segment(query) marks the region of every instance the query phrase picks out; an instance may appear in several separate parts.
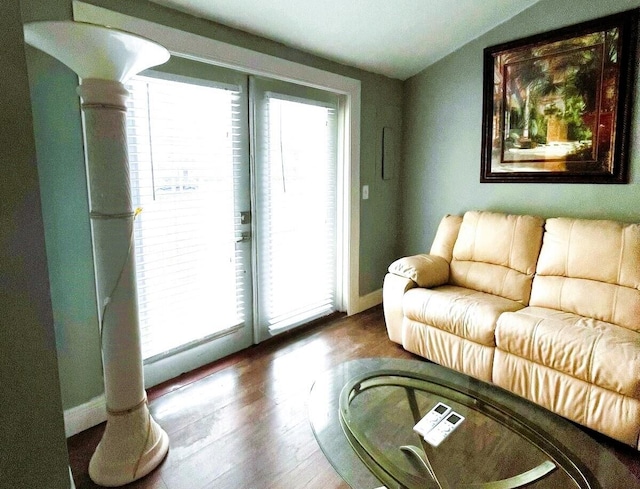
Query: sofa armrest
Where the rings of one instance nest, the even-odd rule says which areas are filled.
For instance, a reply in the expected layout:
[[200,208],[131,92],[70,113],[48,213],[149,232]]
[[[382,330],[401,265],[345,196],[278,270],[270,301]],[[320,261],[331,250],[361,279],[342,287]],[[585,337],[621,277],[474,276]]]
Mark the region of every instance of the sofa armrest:
[[402,344],[403,303],[403,296],[409,290],[418,286],[413,280],[390,273],[387,273],[384,279],[383,290],[383,308],[386,327],[388,335],[391,341]]
[[439,256],[426,254],[421,254],[412,256],[400,258],[391,264],[388,269],[389,273],[414,281],[419,287],[428,288],[446,284],[449,279],[449,262],[444,258]]

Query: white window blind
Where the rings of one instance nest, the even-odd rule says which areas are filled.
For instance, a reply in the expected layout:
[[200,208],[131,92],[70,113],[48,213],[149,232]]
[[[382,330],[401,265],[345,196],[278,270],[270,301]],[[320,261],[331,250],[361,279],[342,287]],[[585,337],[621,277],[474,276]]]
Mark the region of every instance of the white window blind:
[[242,121],[240,115],[240,88],[206,86],[139,76],[132,79],[127,87],[131,92],[127,120],[133,205],[143,209],[135,222],[136,266],[143,358],[147,361],[241,327],[243,322],[245,278],[247,274],[243,267],[242,249],[234,245],[240,221],[235,206],[241,161],[240,132]]
[[256,106],[258,148],[256,168],[257,178],[256,198],[257,234],[258,326],[274,334],[334,311],[336,299],[337,219],[337,105],[264,92]]

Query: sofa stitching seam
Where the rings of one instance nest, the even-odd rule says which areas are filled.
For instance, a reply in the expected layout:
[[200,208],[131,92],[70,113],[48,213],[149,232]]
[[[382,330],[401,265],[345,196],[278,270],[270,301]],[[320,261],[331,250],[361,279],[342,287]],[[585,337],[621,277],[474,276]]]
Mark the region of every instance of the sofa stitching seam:
[[615,287],[612,301],[612,308],[611,313],[609,317],[611,322],[616,323],[615,314],[616,309],[617,311],[617,306],[619,290],[620,286],[616,286],[618,287]]
[[596,348],[598,344],[601,340],[603,336],[602,332],[598,332],[598,336],[594,342],[589,354],[590,356],[588,364],[588,368],[587,377],[586,381],[593,385],[594,382],[592,378],[593,370],[593,366]]
[[572,236],[575,223],[575,221],[571,221],[568,235],[567,240],[566,252],[565,263],[565,268],[564,273],[566,277],[569,277],[569,262],[571,246]]
[[621,279],[623,263],[625,246],[626,242],[624,230],[624,227],[621,231],[621,238],[620,253],[618,265],[617,282],[618,285],[621,285]]
[[[534,394],[537,390],[538,389],[534,389],[534,362],[529,362],[529,380],[530,378],[529,392],[527,393],[527,397],[534,402],[538,403],[539,405],[539,401],[538,399],[534,399]],[[537,324],[536,327],[537,329]]]
[[[534,344],[538,343],[536,338],[538,331],[540,325],[544,319],[540,318],[536,323],[533,330],[532,335],[532,340],[530,344],[529,353],[529,357],[532,361],[533,363],[534,355],[534,350],[533,352]],[[540,360],[542,365],[544,365],[541,358]]]
[[[571,221],[567,238],[567,243],[566,248],[564,276],[566,278],[570,278],[569,269],[569,261],[571,246],[572,237],[575,221]],[[567,280],[562,280],[560,286],[560,290],[558,296],[558,310],[565,310],[562,305],[563,303],[563,291]]]
[[585,421],[585,425],[588,421],[588,411],[593,390],[595,384],[592,378],[592,374],[594,358],[594,354],[595,350],[603,335],[599,332],[598,336],[593,345],[591,349],[588,367],[587,377],[586,381],[589,385],[589,389],[587,395],[587,400],[584,407],[583,418]]
[[517,233],[518,226],[520,222],[521,218],[518,218],[514,224],[514,229],[511,238],[508,266],[512,269],[516,269],[513,263],[513,251],[515,247],[515,237]]
[[583,413],[583,417],[584,423],[585,425],[589,424],[588,416],[589,410],[588,408],[590,404],[593,391],[593,384],[589,384],[588,392],[587,393],[587,397],[584,408]]
[[480,221],[482,220],[482,214],[479,214],[478,217],[474,230],[474,238],[472,242],[471,255],[471,260],[475,262],[475,251],[478,233],[478,229],[480,225]]
[[502,277],[502,282],[500,288],[500,293],[499,295],[503,297],[507,297],[506,293],[505,292],[507,280],[507,278],[511,270],[508,267]]
[[617,309],[617,305],[619,289],[621,285],[621,279],[623,263],[624,256],[625,242],[625,238],[624,227],[621,231],[621,237],[620,254],[618,264],[617,279],[617,283],[618,287],[615,288],[612,303],[612,308],[610,318],[611,322],[615,322],[615,312]]
[[514,241],[515,243],[515,237],[520,219],[519,218],[515,220],[513,232],[511,236],[510,247],[507,266],[508,270],[506,272],[503,277],[501,288],[501,295],[506,298],[505,287],[506,289],[507,278],[512,271],[515,270],[513,263],[513,251],[515,246]]

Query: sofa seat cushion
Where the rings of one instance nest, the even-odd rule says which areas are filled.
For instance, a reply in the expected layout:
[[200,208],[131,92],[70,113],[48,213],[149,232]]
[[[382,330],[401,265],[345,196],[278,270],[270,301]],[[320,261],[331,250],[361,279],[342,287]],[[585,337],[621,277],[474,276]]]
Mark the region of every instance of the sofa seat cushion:
[[403,299],[403,313],[408,319],[432,326],[439,329],[486,346],[495,346],[494,334],[497,320],[501,313],[508,311],[516,311],[524,307],[521,303],[479,291],[451,285],[445,285],[434,289],[415,288],[407,291]]
[[531,306],[518,311],[506,313],[498,319],[496,331],[496,344],[498,349],[569,375],[573,377],[615,392],[638,399],[640,395],[640,343],[637,333],[616,325],[602,321],[552,309]]

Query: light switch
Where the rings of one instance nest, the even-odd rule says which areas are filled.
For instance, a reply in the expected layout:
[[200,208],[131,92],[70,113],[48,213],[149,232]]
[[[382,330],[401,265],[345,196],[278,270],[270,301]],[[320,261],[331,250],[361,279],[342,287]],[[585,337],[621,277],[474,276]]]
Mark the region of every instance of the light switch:
[[368,200],[369,198],[369,187],[368,185],[364,185],[362,188],[362,200]]

